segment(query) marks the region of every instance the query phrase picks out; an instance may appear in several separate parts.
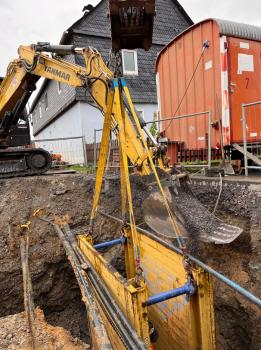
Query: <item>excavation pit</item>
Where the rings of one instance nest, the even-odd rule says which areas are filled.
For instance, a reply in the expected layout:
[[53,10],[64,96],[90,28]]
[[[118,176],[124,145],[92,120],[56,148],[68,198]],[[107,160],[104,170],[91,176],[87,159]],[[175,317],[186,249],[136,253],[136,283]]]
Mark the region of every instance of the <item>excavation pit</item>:
[[[2,297],[0,315],[2,321],[10,315],[14,315],[23,311],[23,297],[19,242],[21,224],[31,220],[30,245],[30,266],[32,277],[35,304],[43,310],[46,320],[50,325],[62,327],[70,332],[72,337],[81,339],[85,343],[89,342],[85,310],[73,272],[66,258],[61,244],[53,228],[46,223],[31,217],[35,209],[44,208],[50,217],[69,214],[71,230],[87,231],[93,195],[94,177],[81,174],[70,174],[1,180],[1,197],[0,206],[1,218],[0,227],[1,231],[0,246],[0,292]],[[260,202],[261,184],[225,180],[216,214],[225,221],[243,228],[243,234],[230,245],[218,246],[199,242],[191,243],[192,253],[203,261],[257,295],[260,287],[260,239],[261,223]],[[259,322],[260,311],[225,285],[214,280],[218,349],[259,349],[261,345],[261,334]],[[219,179],[193,178],[191,187],[198,199],[212,211],[219,193]],[[120,218],[119,180],[113,178],[102,195],[100,210]],[[117,225],[98,215],[94,235],[95,242],[110,241],[118,234]],[[142,224],[141,205],[148,189],[139,181],[132,181],[134,202],[137,224]],[[105,251],[106,258],[119,270],[124,271],[121,246]]]

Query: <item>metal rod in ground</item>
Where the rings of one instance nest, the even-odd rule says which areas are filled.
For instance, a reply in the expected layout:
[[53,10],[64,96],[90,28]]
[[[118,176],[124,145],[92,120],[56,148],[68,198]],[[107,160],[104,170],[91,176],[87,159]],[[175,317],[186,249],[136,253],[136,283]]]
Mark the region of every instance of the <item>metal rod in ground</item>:
[[21,237],[20,242],[21,261],[23,278],[24,301],[25,315],[27,319],[29,331],[30,332],[32,347],[33,350],[35,349],[35,337],[34,330],[35,312],[33,298],[33,292],[32,288],[31,277],[29,267],[29,237],[27,233]]

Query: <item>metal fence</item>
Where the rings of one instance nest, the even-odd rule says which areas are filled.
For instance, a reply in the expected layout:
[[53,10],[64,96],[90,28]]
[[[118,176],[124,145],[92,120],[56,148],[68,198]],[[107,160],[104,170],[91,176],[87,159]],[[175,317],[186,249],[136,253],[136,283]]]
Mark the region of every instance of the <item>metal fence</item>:
[[[211,167],[211,163],[213,150],[211,149],[212,137],[212,111],[206,111],[202,112],[193,113],[169,118],[160,119],[155,122],[160,123],[170,121],[170,123],[173,123],[172,128],[175,134],[169,142],[169,148],[168,152],[171,152],[172,145],[176,147],[176,157],[178,162],[184,162],[188,161],[191,163],[187,165],[185,163],[184,167]],[[208,123],[207,128],[208,132],[201,137],[197,134],[198,126],[198,118],[204,118],[206,115]],[[194,149],[191,147],[183,147],[184,142],[190,143],[190,138],[196,140],[205,141],[205,147]],[[186,120],[193,119],[195,126],[191,120],[191,127],[195,133],[189,135],[189,128],[187,127],[181,126],[181,120]],[[206,160],[207,164],[198,164],[200,160]],[[149,124],[154,123],[154,120],[146,123]],[[193,162],[196,158],[198,160]]]
[[[145,123],[148,124],[157,123],[172,120],[172,122],[177,124],[183,119],[189,119],[194,118],[195,127],[194,128],[196,132],[198,129],[198,121],[199,119],[207,116],[207,132],[204,136],[204,140],[200,140],[205,142],[205,147],[200,149],[195,150],[183,149],[181,148],[176,151],[178,152],[177,156],[181,162],[187,161],[191,164],[184,165],[184,167],[206,167],[210,168],[212,159],[217,155],[215,150],[211,149],[212,137],[212,113],[213,112],[209,111],[194,113],[178,116],[174,118],[168,118],[160,120],[155,120]],[[88,164],[93,164],[96,168],[99,157],[100,147],[100,142],[102,133],[102,129],[95,129],[93,138],[94,142],[86,145],[87,153]],[[107,169],[119,169],[119,146],[118,141],[112,133],[111,140],[109,145],[108,156]],[[181,144],[182,138],[181,133],[175,140],[175,144]],[[205,160],[207,164],[203,164],[203,162],[199,163],[200,160]],[[171,144],[169,144],[169,153],[171,150]],[[190,119],[190,123],[194,123]],[[177,125],[174,125],[174,128],[177,127]],[[196,158],[198,160],[193,162]],[[199,122],[202,124],[202,121]]]
[[85,138],[82,136],[78,136],[76,137],[55,138],[51,139],[35,139],[34,142],[36,147],[42,148],[48,151],[49,153],[54,154],[61,155],[61,160],[66,163],[72,165],[87,165],[87,155],[86,151]]
[[[94,129],[94,142],[92,143],[86,144],[86,151],[87,155],[88,163],[94,166],[94,168],[97,168],[100,152],[102,129]],[[108,152],[108,156],[106,169],[113,170],[119,170],[120,164],[120,156],[119,145],[118,140],[112,132],[111,135]]]
[[[249,166],[248,163],[248,159],[251,158],[253,159],[253,157],[251,157],[247,149],[248,148],[247,133],[247,123],[246,112],[246,108],[252,107],[261,104],[261,101],[257,101],[252,103],[242,104],[242,120],[243,136],[243,140],[244,156],[245,176],[248,176],[248,169],[260,169],[261,171],[261,166]],[[259,118],[261,118],[261,115],[259,115]]]

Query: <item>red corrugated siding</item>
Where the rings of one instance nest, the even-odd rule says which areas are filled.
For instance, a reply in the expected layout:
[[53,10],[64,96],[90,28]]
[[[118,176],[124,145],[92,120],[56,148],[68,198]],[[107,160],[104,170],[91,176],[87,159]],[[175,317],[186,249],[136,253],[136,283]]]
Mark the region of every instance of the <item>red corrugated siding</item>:
[[[260,63],[260,42],[255,42],[244,39],[228,38],[228,53],[229,57],[228,72],[228,78],[234,80],[238,87],[237,91],[231,93],[231,81],[224,79],[222,88],[221,75],[221,66],[220,37],[218,24],[213,20],[208,20],[193,27],[168,45],[161,53],[157,61],[157,71],[159,76],[161,111],[162,118],[212,110],[212,121],[222,120],[222,113],[225,107],[224,94],[228,92],[230,104],[226,113],[231,112],[230,119],[230,130],[227,126],[228,136],[223,138],[227,142],[242,142],[241,111],[241,103],[261,100],[260,88],[261,84]],[[190,117],[186,119],[172,122],[169,128],[169,121],[162,122],[162,129],[166,131],[166,136],[172,141],[179,141],[184,142],[184,149],[198,149],[207,147],[208,121],[207,115],[201,117]],[[237,68],[238,53],[246,51],[239,48],[240,41],[249,42],[250,48],[249,52],[255,56],[254,61],[255,71],[238,74]],[[182,103],[178,109],[180,102],[201,54],[203,42],[208,40],[211,46],[206,49],[200,62],[194,78]],[[257,129],[260,137],[261,127],[260,107],[253,108],[254,120],[251,125],[252,130]],[[212,148],[220,147],[220,130],[212,128]],[[245,86],[248,80],[248,87]]]

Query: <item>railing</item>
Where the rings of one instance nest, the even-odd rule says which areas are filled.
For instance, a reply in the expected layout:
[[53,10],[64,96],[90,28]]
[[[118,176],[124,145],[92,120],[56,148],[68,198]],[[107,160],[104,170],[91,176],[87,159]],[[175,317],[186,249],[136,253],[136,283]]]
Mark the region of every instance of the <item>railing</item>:
[[68,137],[44,139],[37,139],[33,140],[36,147],[40,147],[46,150],[52,154],[61,154],[61,160],[68,164],[73,165],[78,164],[87,165],[87,156],[85,144],[85,140],[84,136],[77,136],[73,137]]
[[[200,164],[196,164],[184,165],[184,167],[206,167],[209,169],[211,166],[211,153],[212,133],[212,111],[210,110],[208,111],[201,112],[186,114],[184,115],[167,118],[161,119],[156,120],[157,123],[168,121],[175,121],[191,117],[198,117],[206,115],[208,115],[208,135],[207,154],[208,154],[207,159],[207,165]],[[147,124],[151,124],[155,122],[155,120],[145,123]]]
[[245,175],[246,176],[248,176],[248,169],[261,169],[261,166],[248,166],[247,146],[247,132],[246,113],[246,108],[261,104],[261,101],[257,101],[252,103],[242,104],[242,119],[243,137],[244,156]]

